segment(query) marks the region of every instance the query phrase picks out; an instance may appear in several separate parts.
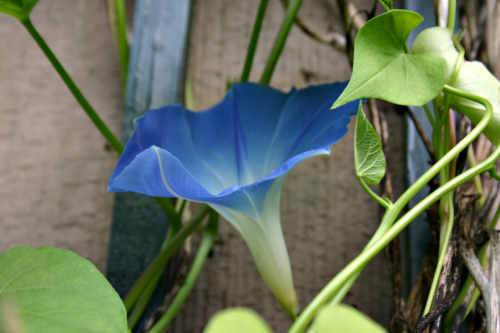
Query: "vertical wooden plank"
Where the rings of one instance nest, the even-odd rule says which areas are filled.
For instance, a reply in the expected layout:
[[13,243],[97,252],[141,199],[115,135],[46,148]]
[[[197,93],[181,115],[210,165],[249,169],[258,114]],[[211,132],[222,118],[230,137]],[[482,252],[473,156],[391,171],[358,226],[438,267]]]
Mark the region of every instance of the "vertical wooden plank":
[[[132,136],[134,120],[149,109],[180,102],[182,90],[186,41],[188,32],[190,1],[139,0],[136,6],[134,18],[133,39],[129,68],[129,73],[126,96],[122,138],[125,143]],[[110,243],[108,270],[108,277],[120,294],[124,295],[157,253],[165,236],[168,225],[167,218],[154,199],[133,193],[117,193],[114,206],[112,232]]]

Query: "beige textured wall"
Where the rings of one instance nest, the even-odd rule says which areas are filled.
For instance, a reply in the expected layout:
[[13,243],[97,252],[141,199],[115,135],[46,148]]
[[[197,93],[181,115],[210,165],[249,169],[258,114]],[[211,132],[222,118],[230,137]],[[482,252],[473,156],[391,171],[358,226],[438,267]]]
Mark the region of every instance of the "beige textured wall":
[[[70,249],[94,261],[102,270],[105,266],[113,196],[106,193],[106,184],[117,155],[105,149],[105,142],[90,122],[37,46],[16,20],[1,14],[0,19],[0,228],[0,252],[18,244],[51,245]],[[118,68],[107,19],[105,2],[100,0],[71,1],[63,0],[41,0],[34,11],[32,19],[56,54],[95,107],[114,130],[120,129],[121,121],[121,92]]]

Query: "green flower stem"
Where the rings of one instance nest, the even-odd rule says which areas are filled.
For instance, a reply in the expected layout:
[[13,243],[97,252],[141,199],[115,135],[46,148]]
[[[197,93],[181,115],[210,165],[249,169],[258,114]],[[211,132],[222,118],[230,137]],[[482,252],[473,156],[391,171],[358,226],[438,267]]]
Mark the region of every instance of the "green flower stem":
[[128,312],[130,311],[138,299],[149,283],[158,271],[161,271],[172,255],[176,253],[185,240],[201,223],[210,210],[209,206],[205,206],[204,208],[178,231],[168,244],[166,248],[162,250],[148,267],[142,275],[136,282],[126,297],[124,301],[125,306]]
[[201,271],[215,240],[218,227],[218,215],[214,212],[212,212],[207,226],[204,230],[201,242],[198,249],[192,266],[186,278],[185,282],[170,305],[167,310],[156,324],[152,328],[148,333],[162,333],[168,325],[175,317],[182,307],[193,287]]
[[249,78],[257,46],[264,17],[265,17],[267,6],[268,8],[268,0],[261,0],[259,6],[253,27],[252,33],[248,48],[242,73],[240,80],[242,82],[247,82]]
[[129,47],[127,35],[127,16],[125,4],[125,0],[109,0],[110,8],[110,14],[112,27],[114,31],[114,36],[116,41],[121,69],[121,78],[122,86],[124,90],[126,89],[127,75],[128,71],[129,53]]
[[21,22],[46,56],[55,69],[59,74],[61,78],[90,119],[105,138],[110,146],[117,152],[120,153],[123,151],[123,145],[111,131],[99,116],[73,81],[44,40],[33,25],[29,18],[21,21]]
[[[483,162],[461,174],[440,187],[429,195],[416,205],[395,223],[393,223],[411,198],[423,188],[441,169],[447,165],[481,133],[488,124],[492,117],[493,111],[491,104],[484,98],[464,92],[446,85],[444,89],[446,93],[454,94],[472,100],[485,106],[486,112],[481,120],[467,136],[463,139],[419,178],[387,211],[382,220],[381,225],[373,237],[377,239],[374,244],[361,253],[327,284],[303,311],[291,327],[288,333],[300,333],[304,331],[309,323],[320,308],[333,297],[352,276],[361,271],[368,262],[393,239],[415,218],[431,205],[443,196],[468,180],[472,177],[491,168],[500,155],[500,147]],[[380,238],[377,233],[388,225],[392,225]]]
[[[167,266],[168,262],[167,260],[163,265],[156,270],[147,285],[141,293],[128,318],[128,326],[130,329],[134,329],[141,317],[150,301],[153,294]],[[167,236],[162,245],[160,251],[162,251],[166,249],[174,236],[180,229],[181,225],[177,226],[178,225],[171,224],[168,231]]]
[[280,55],[283,50],[286,40],[300,8],[302,4],[302,0],[294,0],[288,7],[286,12],[285,17],[277,37],[275,41],[274,46],[269,56],[262,75],[260,79],[259,83],[263,85],[267,85],[269,84],[276,65]]
[[177,213],[172,203],[169,198],[163,197],[154,197],[154,198],[157,203],[167,216],[170,226],[171,227],[175,229],[179,229],[181,226],[181,218]]
[[156,271],[154,275],[145,288],[142,292],[136,303],[133,307],[131,312],[128,318],[128,327],[133,330],[139,321],[147,306],[159,281],[162,276],[165,269],[167,262],[162,268]]
[[[166,262],[163,266],[157,270],[141,294],[135,305],[132,310],[131,314],[129,315],[128,322],[129,328],[133,329],[136,325],[140,319],[150,301],[153,294],[167,266],[168,262]],[[184,208],[185,208],[187,200],[183,199],[178,199],[176,206],[178,219],[177,223],[170,223],[169,229],[166,237],[160,249],[161,252],[166,249],[174,236],[175,236],[182,226],[182,221],[181,223],[180,217],[182,217]],[[214,212],[211,214],[215,214]]]
[[[449,332],[452,325],[457,312],[467,296],[473,284],[473,280],[470,273],[460,292],[445,318],[445,332]],[[476,287],[473,292],[469,303],[466,309],[465,313],[464,318],[469,314],[476,302],[480,294],[479,290]],[[479,252],[479,260],[483,268],[485,267],[486,263],[487,255],[487,251],[489,243],[488,240],[481,248]],[[496,212],[493,218],[488,227],[488,229],[495,229],[500,219],[500,207],[498,207]]]

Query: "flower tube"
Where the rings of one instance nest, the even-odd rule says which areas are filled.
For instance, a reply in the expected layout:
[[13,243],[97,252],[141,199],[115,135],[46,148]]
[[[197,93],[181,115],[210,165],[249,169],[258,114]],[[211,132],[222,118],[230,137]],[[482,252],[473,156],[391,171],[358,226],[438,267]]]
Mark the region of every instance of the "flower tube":
[[233,85],[222,102],[205,111],[193,112],[176,105],[149,111],[138,120],[135,132],[127,144],[111,178],[108,189],[112,192],[132,191],[152,196],[177,197],[209,204],[232,224],[243,237],[264,280],[287,312],[293,316],[298,310],[298,302],[294,288],[290,263],[281,227],[279,213],[281,189],[285,176],[297,163],[312,156],[330,153],[329,146],[343,137],[347,131],[347,125],[357,109],[357,102],[352,102],[334,110],[328,109],[345,87],[346,83],[337,83],[314,86],[285,93],[266,86],[245,83]]

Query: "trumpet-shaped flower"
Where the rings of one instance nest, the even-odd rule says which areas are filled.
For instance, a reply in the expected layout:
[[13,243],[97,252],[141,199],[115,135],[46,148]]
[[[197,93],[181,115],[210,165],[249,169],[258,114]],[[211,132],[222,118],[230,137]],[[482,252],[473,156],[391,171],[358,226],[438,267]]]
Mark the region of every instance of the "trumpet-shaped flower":
[[269,87],[252,84],[234,84],[223,101],[210,109],[200,112],[190,112],[177,104],[150,111],[137,121],[135,133],[127,144],[109,183],[109,192],[131,191],[153,196],[178,197],[209,204],[232,224],[242,235],[264,280],[276,296],[284,309],[294,315],[299,308],[293,284],[291,269],[281,227],[279,210],[281,189],[285,176],[294,165],[309,157],[330,152],[329,146],[345,136],[350,118],[357,110],[355,101],[335,110],[328,109],[345,87],[346,83],[333,83],[305,88],[284,93]]

